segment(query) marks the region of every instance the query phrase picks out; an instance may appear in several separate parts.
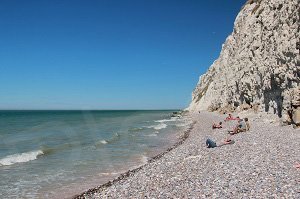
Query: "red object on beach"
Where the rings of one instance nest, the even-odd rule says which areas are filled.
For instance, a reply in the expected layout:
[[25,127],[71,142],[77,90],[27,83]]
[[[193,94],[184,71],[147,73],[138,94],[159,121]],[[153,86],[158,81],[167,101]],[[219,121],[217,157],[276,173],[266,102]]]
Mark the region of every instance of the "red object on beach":
[[234,118],[230,113],[228,116],[229,117],[226,117],[224,121],[236,120],[240,120],[240,118],[238,117]]
[[237,118],[233,118],[231,114],[229,114],[228,117],[226,117],[224,121],[235,120]]
[[228,117],[224,120],[227,121],[234,120],[238,120],[239,118]]

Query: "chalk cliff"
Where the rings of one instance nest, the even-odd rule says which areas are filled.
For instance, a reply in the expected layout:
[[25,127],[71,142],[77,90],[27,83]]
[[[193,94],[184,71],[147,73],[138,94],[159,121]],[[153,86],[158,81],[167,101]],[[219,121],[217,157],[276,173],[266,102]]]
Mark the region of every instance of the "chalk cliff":
[[212,64],[206,73],[201,76],[197,85],[192,95],[192,101],[187,110],[193,111],[204,110],[228,112],[253,108],[257,111],[264,111],[274,113],[288,121],[290,117],[293,106],[300,106],[300,33],[300,21],[299,17],[300,13],[300,0],[248,0],[245,4],[236,18],[232,34],[228,37],[223,45],[219,58]]

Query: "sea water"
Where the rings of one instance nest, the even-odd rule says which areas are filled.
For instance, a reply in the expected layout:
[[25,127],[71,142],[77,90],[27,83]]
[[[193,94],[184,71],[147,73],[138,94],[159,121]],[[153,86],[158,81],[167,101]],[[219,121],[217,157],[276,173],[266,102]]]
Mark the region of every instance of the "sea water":
[[0,111],[0,198],[59,198],[70,197],[87,189],[105,182],[125,171],[145,163],[150,156],[175,142],[178,132],[182,132],[190,122],[184,118],[171,117],[172,111]]

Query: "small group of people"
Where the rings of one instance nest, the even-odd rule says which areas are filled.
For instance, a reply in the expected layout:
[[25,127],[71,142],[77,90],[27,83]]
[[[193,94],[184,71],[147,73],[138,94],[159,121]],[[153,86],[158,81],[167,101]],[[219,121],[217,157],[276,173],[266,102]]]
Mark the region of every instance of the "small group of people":
[[[248,118],[244,118],[244,120],[238,117],[238,116],[235,118],[230,114],[226,117],[224,121],[226,122],[227,121],[238,120],[238,124],[235,126],[233,130],[228,131],[230,135],[231,136],[241,132],[245,132],[250,130],[250,124]],[[236,143],[229,137],[226,138],[226,139],[218,143],[213,141],[214,140],[208,139],[206,140],[206,144],[207,148],[213,148]],[[222,127],[222,122],[217,123],[219,124],[215,124],[215,122],[212,126],[212,129],[221,129]],[[300,163],[297,163],[293,166],[297,169],[300,169]]]
[[[227,121],[237,120],[238,122],[238,123],[233,130],[231,130],[228,132],[232,135],[242,132],[249,131],[250,129],[250,124],[248,118],[244,118],[244,120],[242,119],[238,116],[235,118],[230,114],[229,113],[228,117],[226,117],[224,121],[226,122]],[[214,123],[212,126],[212,129],[221,129],[222,127],[222,122],[217,123],[219,124]]]
[[[250,129],[250,124],[248,118],[244,118],[244,120],[237,116],[236,118],[231,115],[233,114],[229,114],[228,117],[226,117],[224,121],[226,122],[227,121],[237,120],[238,122],[238,123],[234,128],[233,130],[228,131],[230,135],[233,135],[242,132],[249,131]],[[233,144],[235,142],[229,137],[228,136],[225,140],[219,143],[214,142],[213,140],[209,139],[206,140],[206,146],[209,148],[219,147],[225,145],[229,144]],[[220,122],[217,124],[215,123],[212,125],[212,129],[219,129],[223,128],[222,125],[224,123]]]
[[233,135],[241,132],[245,132],[250,130],[250,124],[248,118],[244,118],[244,120],[239,118],[238,123],[233,130],[230,130],[229,133]]

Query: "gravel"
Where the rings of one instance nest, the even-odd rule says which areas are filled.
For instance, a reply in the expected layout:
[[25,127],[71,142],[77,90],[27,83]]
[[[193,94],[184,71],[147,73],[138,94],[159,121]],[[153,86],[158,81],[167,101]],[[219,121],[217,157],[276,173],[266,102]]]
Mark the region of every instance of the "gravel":
[[228,130],[234,126],[237,121],[223,122],[223,129],[212,130],[211,125],[223,120],[227,116],[214,113],[202,112],[190,116],[195,123],[186,131],[181,140],[177,145],[151,160],[143,166],[122,175],[117,179],[83,193],[74,198],[195,198],[300,198],[300,170],[293,167],[296,162],[300,162],[300,129],[295,130],[290,126],[280,126],[278,120],[273,115],[246,113],[242,113],[240,117],[248,116],[251,126],[250,131],[240,133],[231,137],[236,143],[214,148],[206,148],[205,143],[206,139],[210,138],[218,143],[228,136]]

